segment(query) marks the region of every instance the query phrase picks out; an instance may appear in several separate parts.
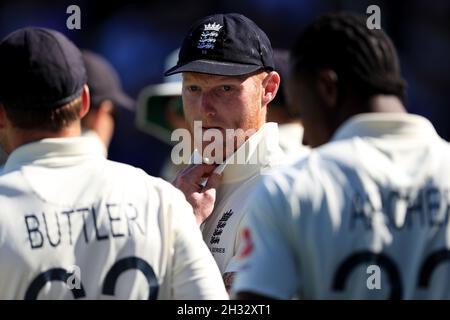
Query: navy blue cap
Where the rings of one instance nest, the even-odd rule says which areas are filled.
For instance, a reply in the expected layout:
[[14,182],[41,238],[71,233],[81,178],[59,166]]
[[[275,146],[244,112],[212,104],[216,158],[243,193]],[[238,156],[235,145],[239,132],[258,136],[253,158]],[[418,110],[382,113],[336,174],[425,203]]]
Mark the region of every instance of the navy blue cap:
[[81,53],[77,47],[61,33],[48,29],[32,27],[27,27],[16,31],[10,34],[0,42],[0,102],[11,107],[24,108],[58,108],[70,102],[81,95],[83,86],[86,82],[86,73]]
[[135,101],[132,99],[123,91],[119,76],[111,64],[101,56],[93,52],[83,49],[82,54],[87,74],[87,82],[90,90],[91,106],[93,108],[97,107],[105,100],[111,100],[115,105],[123,107],[130,110],[133,110],[135,106]]
[[270,41],[265,33],[252,21],[243,15],[234,13],[227,14],[217,14],[205,17],[194,23],[184,40],[180,50],[179,57],[177,65],[165,72],[166,76],[182,72],[194,72],[228,76],[235,76],[248,74],[258,70],[265,70],[269,71],[274,70],[274,62],[272,49]]

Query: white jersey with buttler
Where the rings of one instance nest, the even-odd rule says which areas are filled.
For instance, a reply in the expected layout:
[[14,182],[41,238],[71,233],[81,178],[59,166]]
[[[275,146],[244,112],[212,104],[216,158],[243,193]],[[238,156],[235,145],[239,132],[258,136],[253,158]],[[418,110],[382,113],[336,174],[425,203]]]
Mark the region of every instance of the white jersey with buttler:
[[331,142],[313,151],[308,158],[282,170],[271,172],[257,188],[250,202],[242,236],[245,243],[239,255],[239,270],[232,292],[248,291],[283,299],[302,297],[310,299],[433,299],[450,298],[450,144],[441,139],[429,121],[420,116],[404,114],[362,114],[349,119],[337,132]]
[[198,230],[191,207],[185,200],[181,192],[162,180],[148,176],[142,170],[126,165],[106,160],[100,147],[89,138],[46,139],[21,146],[10,155],[0,179],[0,299],[222,299],[226,299],[227,295],[218,269]]

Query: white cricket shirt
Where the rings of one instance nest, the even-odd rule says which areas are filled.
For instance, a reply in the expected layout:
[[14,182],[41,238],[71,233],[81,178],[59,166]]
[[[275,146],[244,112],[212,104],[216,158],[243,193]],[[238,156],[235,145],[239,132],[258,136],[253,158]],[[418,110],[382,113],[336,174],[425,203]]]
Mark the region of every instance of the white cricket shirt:
[[361,114],[350,119],[340,127],[331,142],[313,151],[309,157],[289,168],[273,172],[257,188],[251,200],[243,234],[245,244],[240,252],[240,265],[233,292],[250,291],[278,298],[289,299],[295,296],[311,299],[368,299],[391,298],[395,299],[450,298],[450,227],[448,222],[450,213],[450,145],[438,136],[431,123],[423,117],[405,114]]
[[[245,213],[244,209],[249,195],[256,183],[260,178],[262,173],[271,168],[282,163],[286,160],[279,145],[278,132],[278,128],[276,123],[267,123],[248,139],[235,153],[235,158],[229,157],[226,162],[216,169],[217,172],[223,172],[223,176],[221,184],[216,193],[216,203],[212,214],[201,226],[204,240],[210,249],[222,273],[231,272],[236,272],[235,260],[235,256],[241,243],[240,235],[241,231],[241,222]],[[231,161],[238,158],[237,154],[246,149],[244,163],[239,164]]]
[[210,253],[204,243],[195,221],[191,208],[180,191],[160,179],[150,177],[141,170],[127,165],[106,160],[97,144],[90,138],[46,139],[21,146],[10,155],[0,179],[0,299],[70,299],[75,298],[98,299],[226,299],[227,295],[219,272]]

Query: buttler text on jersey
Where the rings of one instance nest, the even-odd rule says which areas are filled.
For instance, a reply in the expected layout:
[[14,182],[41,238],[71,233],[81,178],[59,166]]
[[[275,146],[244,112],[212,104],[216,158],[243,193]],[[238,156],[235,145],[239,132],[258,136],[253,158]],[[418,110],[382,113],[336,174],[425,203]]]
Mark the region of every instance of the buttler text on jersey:
[[85,242],[86,244],[93,241],[101,241],[116,238],[129,237],[135,234],[145,235],[146,230],[144,221],[139,221],[139,216],[137,208],[131,203],[126,204],[102,203],[102,204],[86,207],[67,209],[56,212],[53,210],[50,212],[33,213],[25,215],[24,220],[25,226],[31,249],[38,249],[48,245],[55,247],[62,245],[74,245],[80,240]]

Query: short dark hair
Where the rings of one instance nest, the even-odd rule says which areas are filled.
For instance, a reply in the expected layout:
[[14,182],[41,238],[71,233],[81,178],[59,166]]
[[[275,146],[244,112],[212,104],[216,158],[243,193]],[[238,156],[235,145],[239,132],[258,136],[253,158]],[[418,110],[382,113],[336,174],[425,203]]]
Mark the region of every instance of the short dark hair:
[[291,50],[291,69],[294,75],[317,72],[321,69],[333,69],[337,74],[339,79],[350,82],[360,97],[367,98],[376,94],[393,94],[404,100],[406,83],[401,77],[399,61],[394,45],[384,31],[380,29],[369,29],[366,25],[366,20],[364,16],[346,12],[338,12],[324,15],[308,26],[300,36]]
[[81,96],[64,105],[56,108],[52,107],[46,108],[34,108],[18,107],[16,106],[12,107],[7,104],[2,104],[5,110],[7,116],[13,126],[20,129],[31,130],[41,130],[54,132],[58,132],[76,121],[80,119],[79,113],[80,113],[82,106],[82,98]]

